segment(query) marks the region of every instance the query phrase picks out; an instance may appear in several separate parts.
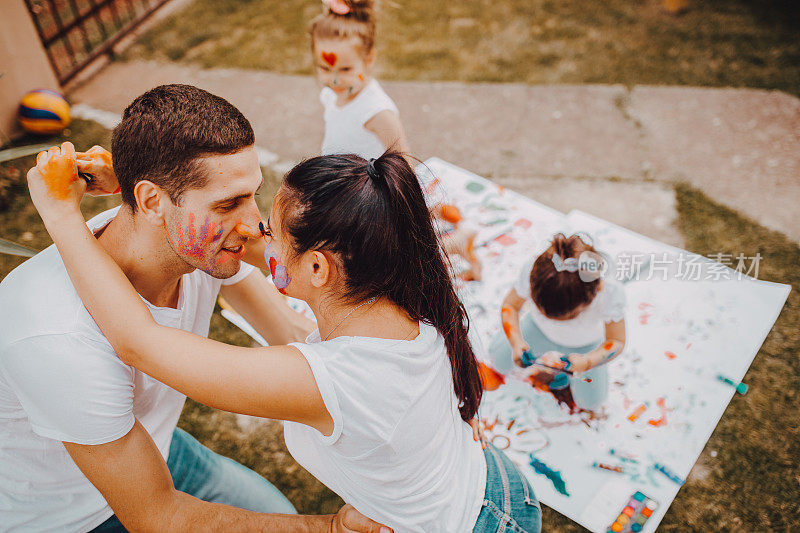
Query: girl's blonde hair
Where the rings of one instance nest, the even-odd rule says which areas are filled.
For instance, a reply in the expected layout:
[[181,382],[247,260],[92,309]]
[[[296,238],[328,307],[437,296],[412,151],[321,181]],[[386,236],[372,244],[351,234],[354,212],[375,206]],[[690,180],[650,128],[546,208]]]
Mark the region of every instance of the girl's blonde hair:
[[374,0],[343,0],[349,9],[348,14],[342,15],[335,13],[326,5],[324,13],[314,18],[309,26],[309,33],[312,38],[312,51],[316,39],[347,39],[355,36],[360,40],[363,54],[367,56],[374,50],[376,27],[374,15]]

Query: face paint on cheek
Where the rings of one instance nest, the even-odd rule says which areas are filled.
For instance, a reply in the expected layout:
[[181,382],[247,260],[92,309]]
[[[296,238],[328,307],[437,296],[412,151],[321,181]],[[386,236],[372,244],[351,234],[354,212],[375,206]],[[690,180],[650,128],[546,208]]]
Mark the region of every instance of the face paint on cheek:
[[271,245],[268,245],[265,249],[264,254],[265,260],[269,266],[270,272],[272,276],[274,284],[281,294],[286,294],[285,291],[291,281],[291,279],[285,266],[279,264],[277,256],[271,251]]
[[363,74],[358,74],[358,80],[362,82],[364,82],[365,79]]
[[191,212],[188,217],[188,225],[185,229],[180,222],[176,224],[177,242],[173,242],[167,230],[167,235],[177,252],[199,260],[205,258],[209,246],[221,239],[223,232],[223,228],[215,222],[211,222],[206,218],[198,234],[195,224],[195,216]]
[[322,60],[327,64],[332,67],[336,65],[338,58],[336,53],[328,52],[322,52],[321,55]]

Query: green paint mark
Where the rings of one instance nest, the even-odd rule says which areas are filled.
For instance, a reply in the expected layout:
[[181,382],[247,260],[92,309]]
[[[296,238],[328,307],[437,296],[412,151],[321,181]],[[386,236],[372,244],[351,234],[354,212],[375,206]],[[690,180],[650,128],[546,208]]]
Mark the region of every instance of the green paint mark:
[[484,190],[486,186],[478,182],[474,182],[469,182],[466,186],[467,190],[474,193],[478,193]]

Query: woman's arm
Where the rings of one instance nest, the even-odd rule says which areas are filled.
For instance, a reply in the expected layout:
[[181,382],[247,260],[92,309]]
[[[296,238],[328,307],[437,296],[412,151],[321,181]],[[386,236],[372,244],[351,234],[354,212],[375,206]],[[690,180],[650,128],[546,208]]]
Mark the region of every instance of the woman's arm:
[[301,422],[316,428],[324,434],[330,434],[333,428],[332,418],[326,409],[310,368],[301,353],[291,346],[252,349],[230,346],[183,331],[158,325],[142,300],[120,268],[102,248],[86,225],[78,207],[86,185],[77,176],[74,148],[66,143],[63,149],[40,154],[36,167],[27,172],[31,197],[59,251],[68,273],[85,306],[120,357],[155,378],[205,404],[234,412]]
[[520,329],[520,321],[519,312],[526,300],[520,297],[512,287],[502,303],[501,314],[502,326],[505,334],[512,348],[512,356],[515,363],[521,366],[522,360],[521,361],[522,353],[530,348],[523,338]]

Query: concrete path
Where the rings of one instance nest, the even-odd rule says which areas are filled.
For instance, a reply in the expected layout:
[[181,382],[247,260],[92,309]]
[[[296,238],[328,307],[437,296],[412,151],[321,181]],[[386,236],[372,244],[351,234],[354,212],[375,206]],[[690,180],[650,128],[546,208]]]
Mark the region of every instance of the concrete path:
[[[800,100],[784,93],[759,90],[661,87],[583,86],[533,86],[521,84],[470,84],[451,82],[384,82],[385,89],[397,102],[412,149],[422,159],[436,155],[565,211],[577,207],[678,246],[681,238],[671,225],[674,214],[674,196],[670,189],[675,180],[687,181],[711,197],[800,242],[800,154]],[[72,92],[72,100],[119,114],[132,99],[151,87],[165,83],[192,83],[224,97],[241,109],[253,124],[258,144],[274,152],[285,163],[319,153],[323,127],[317,87],[313,78],[228,69],[205,70],[183,65],[146,62],[115,63]]]

